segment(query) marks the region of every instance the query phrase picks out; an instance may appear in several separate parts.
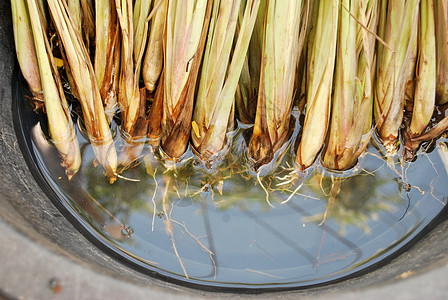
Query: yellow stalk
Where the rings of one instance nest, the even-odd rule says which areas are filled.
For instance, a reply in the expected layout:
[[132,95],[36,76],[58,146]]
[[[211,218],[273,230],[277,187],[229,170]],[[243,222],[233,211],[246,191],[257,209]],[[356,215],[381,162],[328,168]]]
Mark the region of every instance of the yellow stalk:
[[217,154],[226,145],[226,134],[230,128],[229,123],[233,123],[233,115],[234,97],[249,45],[250,38],[256,19],[260,0],[253,0],[247,1],[242,22],[234,49],[232,49],[240,8],[241,0],[215,1],[209,31],[200,80],[193,121],[196,125],[197,133],[194,129],[191,136],[193,145],[201,157],[207,159]]
[[390,0],[383,1],[380,14],[380,25],[379,36],[386,44],[379,43],[377,53],[377,69],[375,89],[374,112],[378,134],[387,151],[392,154],[396,152],[398,139],[399,128],[402,124],[404,105],[404,101],[407,85],[413,80],[415,65],[416,54],[419,4],[420,0]]
[[82,35],[82,15],[81,4],[81,0],[64,0],[67,5],[69,9],[69,13],[71,17],[73,23],[73,27],[77,30],[80,35]]
[[34,98],[42,99],[42,86],[40,76],[39,67],[37,59],[30,19],[27,8],[26,0],[12,0],[11,4],[15,46],[17,58],[23,75],[32,93]]
[[212,7],[212,1],[202,0],[174,0],[168,2],[165,43],[163,108],[162,119],[162,137],[161,144],[162,148],[168,156],[175,159],[180,157],[186,150],[191,130],[191,122],[193,106],[193,100],[197,76],[201,59]]
[[[123,124],[123,128],[126,134],[133,136],[135,127],[140,127],[137,123],[141,109],[140,105],[144,102],[140,98],[139,84],[141,64],[144,48],[146,42],[148,27],[148,21],[152,16],[152,12],[149,16],[143,11],[141,11],[142,15],[140,16],[139,12],[136,16],[139,22],[138,26],[133,24],[134,16],[132,2],[131,0],[116,0],[117,12],[121,30],[122,40],[121,66],[119,88],[119,104],[122,114]],[[137,37],[135,36],[134,27],[139,28],[143,26],[142,35]],[[140,46],[137,52],[133,46],[136,42]],[[134,56],[138,52],[138,57]]]
[[238,117],[239,121],[244,124],[253,124],[255,119],[256,109],[256,102],[257,98],[256,94],[256,90],[250,74],[249,63],[248,57],[246,56],[240,78],[239,82],[235,96],[235,107]]
[[147,32],[147,28],[145,32],[145,23],[150,11],[152,0],[136,0],[134,4],[133,17],[133,21],[134,43],[134,63],[136,66],[139,56],[141,47],[144,41],[143,40],[144,35],[146,36]]
[[94,66],[96,78],[102,100],[108,123],[110,124],[117,108],[118,98],[118,87],[120,56],[120,48],[118,24],[115,4],[115,0],[97,0],[95,3],[96,18],[95,25],[96,32]]
[[448,102],[448,0],[436,0],[434,5],[435,23],[436,41],[437,55],[437,76],[436,80],[437,86],[436,85],[437,104],[444,104]]
[[93,9],[93,5],[92,0],[71,0],[68,2],[76,1],[80,1],[81,3],[82,17],[82,29],[81,34],[83,37],[86,47],[86,48],[89,53],[91,44],[95,37],[95,19]]
[[122,39],[122,49],[121,66],[119,88],[119,104],[122,115],[122,127],[125,137],[125,146],[119,158],[120,164],[127,165],[139,156],[143,148],[148,128],[148,120],[146,116],[146,89],[140,90],[139,83],[142,59],[147,37],[149,21],[162,2],[160,1],[154,6],[153,11],[149,14],[150,4],[148,1],[137,1],[135,4],[135,12],[131,0],[116,0],[118,19],[120,24]]
[[[264,23],[267,1],[265,0],[261,0],[257,16],[251,38],[248,51],[241,75],[239,84],[237,90],[235,101],[238,118],[243,124],[253,124],[255,120],[258,90],[259,86],[263,40]],[[242,22],[242,15],[243,9],[240,10],[239,22]]]
[[353,166],[356,162],[358,157],[365,149],[367,141],[362,142],[362,136],[365,130],[371,125],[373,101],[372,92],[373,69],[375,42],[375,34],[378,21],[378,5],[377,1],[362,0],[362,1],[345,0],[341,2],[338,43],[336,65],[334,92],[332,100],[332,112],[330,130],[323,158],[324,165],[328,168],[338,170],[344,170]]
[[149,92],[154,92],[156,85],[162,71],[163,63],[163,39],[164,27],[166,19],[166,12],[167,6],[164,0],[162,2],[159,8],[155,14],[153,22],[151,24],[150,35],[143,64],[142,70],[142,74],[145,86]]
[[265,29],[263,41],[263,50],[257,108],[253,133],[248,148],[249,157],[255,161],[255,167],[271,162],[275,152],[287,141],[290,135],[291,117],[296,69],[301,50],[299,45],[300,22],[303,8],[302,1],[268,1],[265,19]]
[[297,153],[297,163],[300,168],[304,169],[312,165],[322,147],[326,134],[329,122],[331,103],[331,91],[332,87],[335,58],[339,12],[339,0],[321,0],[317,9],[317,21],[316,26],[310,39],[309,59],[307,85],[307,95],[306,112],[301,141]]
[[420,18],[418,36],[418,56],[416,72],[415,97],[414,98],[413,112],[410,127],[411,134],[418,135],[422,133],[431,120],[434,110],[436,91],[436,41],[434,15],[434,0],[426,0],[420,2]]
[[122,128],[127,133],[131,132],[136,119],[138,109],[136,108],[140,102],[139,99],[138,84],[134,79],[134,61],[133,56],[134,34],[132,18],[133,15],[132,10],[133,10],[132,1],[128,0],[116,0],[117,13],[121,31],[122,44],[121,57],[121,67],[119,83],[119,105],[122,117]]
[[[70,116],[68,104],[65,98],[60,79],[54,61],[50,47],[46,38],[46,34],[43,29],[39,11],[37,1],[33,0],[27,0],[29,14],[39,68],[39,72],[43,88],[45,108],[47,115],[50,134],[53,143],[58,150],[62,158],[62,166],[65,167],[67,176],[69,180],[76,174],[79,169],[81,162],[81,158],[80,151],[73,124]],[[27,14],[26,11],[22,11],[24,18]],[[15,2],[18,4],[19,0]]]
[[48,0],[51,15],[60,38],[64,46],[64,49],[77,90],[82,109],[87,132],[96,157],[105,170],[111,182],[115,181],[116,177],[117,156],[111,132],[105,114],[99,90],[93,69],[88,53],[80,37],[77,33],[68,15],[67,8],[62,0]]

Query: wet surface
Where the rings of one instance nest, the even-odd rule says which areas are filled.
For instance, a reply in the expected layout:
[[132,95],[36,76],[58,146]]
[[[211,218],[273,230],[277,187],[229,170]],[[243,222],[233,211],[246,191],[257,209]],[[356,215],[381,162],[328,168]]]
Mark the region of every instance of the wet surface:
[[[448,160],[448,153],[442,139],[431,153],[420,153],[416,162],[408,163],[384,159],[379,146],[372,144],[355,169],[341,174],[335,174],[318,167],[306,174],[297,174],[293,166],[292,147],[286,149],[274,171],[260,178],[248,167],[244,155],[244,129],[239,130],[232,135],[235,146],[214,171],[195,159],[191,152],[187,153],[181,163],[167,165],[162,162],[161,154],[146,147],[137,165],[121,173],[121,177],[111,186],[100,165],[95,167],[91,145],[78,133],[83,160],[80,172],[69,183],[60,164],[60,158],[46,135],[45,117],[34,113],[24,99],[18,98],[18,102],[23,128],[22,137],[28,145],[34,164],[30,168],[37,168],[57,199],[77,221],[104,245],[136,265],[188,284],[235,288],[298,288],[338,280],[378,263],[398,251],[421,232],[445,207],[448,194],[448,177],[445,165]],[[121,149],[122,141],[117,133],[117,148]]]

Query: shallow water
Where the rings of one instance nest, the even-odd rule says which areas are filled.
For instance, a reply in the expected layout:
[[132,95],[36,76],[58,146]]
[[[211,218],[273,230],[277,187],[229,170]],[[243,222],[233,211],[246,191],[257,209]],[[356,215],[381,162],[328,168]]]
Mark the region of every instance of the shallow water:
[[[34,113],[19,91],[17,101],[22,130],[18,135],[26,141],[32,162],[30,168],[35,168],[48,185],[50,197],[56,198],[76,220],[107,248],[119,254],[122,259],[161,275],[189,284],[228,288],[297,288],[326,283],[352,275],[389,257],[415,238],[445,207],[448,194],[448,175],[443,160],[447,161],[448,153],[439,144],[446,141],[440,140],[432,153],[421,153],[414,163],[386,162],[382,157],[381,148],[373,142],[354,170],[340,174],[331,173],[318,166],[306,174],[298,174],[293,166],[292,147],[288,148],[273,172],[258,179],[241,154],[244,150],[243,130],[239,130],[232,136],[235,147],[214,172],[206,168],[189,152],[181,163],[169,166],[163,164],[160,154],[146,147],[137,166],[123,172],[121,177],[112,186],[108,181],[101,166],[94,167],[94,155],[88,142],[78,133],[83,158],[81,170],[71,182],[67,181],[57,152],[46,136],[45,118]],[[117,133],[117,149],[121,148],[122,141]]]

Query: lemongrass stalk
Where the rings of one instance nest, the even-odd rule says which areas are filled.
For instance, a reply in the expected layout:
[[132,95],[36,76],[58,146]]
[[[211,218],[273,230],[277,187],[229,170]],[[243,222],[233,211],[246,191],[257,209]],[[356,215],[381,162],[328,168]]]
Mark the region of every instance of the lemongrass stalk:
[[446,143],[439,143],[437,148],[437,152],[441,160],[446,172],[448,173],[448,147]]
[[48,0],[48,4],[50,9],[50,14],[59,36],[64,46],[64,49],[77,90],[82,109],[87,132],[96,157],[99,162],[104,168],[111,182],[115,181],[116,177],[117,156],[111,132],[105,114],[99,90],[92,65],[86,48],[81,38],[73,26],[68,14],[67,8],[62,0]]
[[160,145],[161,138],[162,134],[162,122],[164,94],[164,73],[162,70],[159,80],[159,82],[155,91],[154,98],[151,104],[151,108],[149,112],[148,119],[148,128],[147,133],[148,143],[156,147]]
[[119,84],[119,105],[122,116],[122,127],[125,132],[131,132],[136,120],[138,109],[139,99],[138,84],[135,79],[134,74],[134,61],[133,57],[134,41],[133,16],[133,10],[132,1],[128,0],[116,0],[117,13],[121,31],[122,46],[121,53],[121,66]]
[[94,31],[93,10],[91,6],[91,2],[86,0],[65,0],[66,5],[68,6],[69,14],[73,23],[75,30],[82,36],[88,50],[90,46],[90,41],[94,35]]
[[371,131],[373,122],[374,84],[376,73],[376,49],[378,29],[380,17],[380,12],[381,0],[366,0],[361,2],[358,12],[358,19],[362,23],[358,23],[357,41],[358,57],[359,60],[357,74],[357,78],[361,78],[361,84],[357,86],[357,91],[358,99],[365,99],[361,103],[365,103],[368,109],[366,111],[360,110],[359,118],[365,114],[366,118],[365,126],[363,134],[367,134]]
[[[334,84],[334,93],[332,99],[332,114],[329,132],[328,144],[325,152],[323,156],[323,160],[326,167],[332,169],[343,169],[346,167],[339,162],[350,158],[343,157],[344,155],[353,156],[353,153],[346,153],[355,150],[347,145],[351,143],[348,139],[354,121],[358,124],[364,120],[353,120],[355,115],[354,106],[357,101],[355,99],[357,61],[356,44],[357,25],[355,20],[350,14],[356,14],[358,7],[358,1],[343,0],[340,7],[339,28],[336,57],[336,66]],[[364,124],[362,124],[362,129],[364,129]],[[347,12],[344,7],[348,10]]]
[[174,0],[168,2],[165,43],[164,70],[164,83],[162,124],[162,134],[161,145],[166,154],[173,159],[179,158],[186,150],[190,134],[194,92],[207,31],[213,1],[201,0]]
[[159,8],[155,14],[154,19],[151,24],[149,40],[148,41],[145,57],[143,61],[142,71],[142,75],[145,86],[149,92],[154,92],[156,85],[162,71],[163,65],[163,39],[164,27],[166,19],[166,12],[167,7],[164,0],[157,0],[162,2]]
[[415,93],[412,118],[410,126],[411,134],[416,135],[421,134],[429,123],[433,115],[436,95],[436,43],[434,15],[434,0],[426,0],[420,2],[420,18],[418,36],[418,57],[416,71],[416,76]]
[[121,0],[116,2],[122,37],[122,57],[119,88],[119,104],[122,116],[122,127],[125,139],[125,143],[119,158],[119,163],[125,167],[137,159],[141,153],[147,138],[148,130],[153,124],[148,120],[146,109],[146,88],[139,89],[139,84],[143,55],[148,35],[149,21],[153,18],[154,14],[165,2],[160,0],[154,3],[154,6],[150,14],[150,3],[142,1],[137,1],[133,7],[131,1]]
[[[92,0],[80,0],[81,4],[82,18],[82,26],[81,35],[83,36],[84,42],[86,46],[87,51],[90,51],[91,44],[92,44],[95,38],[95,24],[94,9],[93,5]],[[70,2],[74,0],[73,0],[68,1]],[[79,0],[75,0],[76,1],[80,1]]]
[[37,99],[42,99],[42,86],[40,76],[39,67],[37,59],[30,19],[27,8],[26,0],[11,0],[12,17],[13,25],[14,38],[16,53],[20,68],[34,98]]
[[[80,36],[82,36],[82,15],[81,4],[80,0],[71,1],[65,0],[65,4],[67,5],[69,12],[70,17],[72,21],[74,27]],[[68,62],[63,49],[63,45],[61,43],[57,43],[59,48],[64,65],[65,72],[70,90],[70,92],[75,98],[79,98],[75,84],[71,73],[70,66]]]
[[212,14],[202,68],[193,120],[197,125],[197,130],[192,130],[191,136],[193,145],[202,158],[207,159],[217,154],[226,144],[226,135],[229,127],[229,122],[233,122],[233,111],[235,94],[242,69],[244,64],[249,43],[257,15],[260,0],[251,0],[247,1],[243,18],[234,50],[232,47],[240,8],[241,0],[215,1]]
[[[236,109],[239,120],[244,124],[253,124],[255,120],[259,84],[260,76],[263,39],[264,22],[267,0],[261,0],[250,43],[248,51],[241,75],[235,99]],[[243,20],[242,15],[246,0],[244,2],[240,11],[239,22],[240,24]]]
[[312,26],[311,25],[312,21],[311,18],[313,10],[314,5],[314,1],[310,0],[304,0],[304,7],[302,11],[302,22],[300,32],[299,40],[300,48],[303,48],[303,52],[300,56],[297,65],[296,73],[297,73],[295,85],[296,89],[294,99],[294,104],[293,106],[297,107],[299,112],[304,112],[304,108],[306,101],[306,88],[307,56],[306,52],[308,47],[304,47],[308,42]]
[[[334,92],[332,100],[332,113],[329,134],[323,158],[324,165],[328,168],[338,170],[344,170],[354,166],[359,156],[365,149],[367,142],[362,143],[362,136],[367,124],[371,124],[373,103],[372,92],[372,75],[375,39],[378,11],[377,1],[362,0],[362,1],[345,0],[341,2],[335,77]],[[358,22],[365,26],[363,28]]]
[[94,66],[95,74],[107,119],[109,125],[117,109],[118,97],[118,88],[120,57],[119,27],[118,22],[115,4],[115,0],[96,0],[95,3],[95,27],[96,31],[95,38],[95,49]]
[[[448,116],[446,116],[432,127],[430,129],[423,132],[417,136],[410,136],[410,132],[404,130],[405,150],[412,154],[416,152],[421,144],[425,142],[431,141],[438,138],[445,132],[448,127]],[[437,82],[440,83],[439,75],[443,77],[440,73],[444,69],[441,67],[445,62],[442,56],[446,53],[446,46],[443,46],[446,41],[444,38],[444,34],[446,34],[443,23],[447,15],[440,15],[439,12],[443,14],[444,12],[448,11],[447,2],[443,1],[438,3],[436,10],[435,8],[436,18],[435,16],[436,23],[435,28],[436,32],[437,62]],[[437,98],[438,103],[441,99],[439,96],[441,94],[437,94],[438,100]],[[440,105],[443,101],[439,103]]]
[[107,46],[112,38],[110,32],[114,27],[110,28],[111,20],[113,19],[112,15],[113,11],[112,6],[115,0],[95,0],[95,27],[96,31],[95,36],[95,48],[94,67],[96,78],[97,78],[98,86],[102,86],[103,81],[105,76],[105,72],[107,59]]
[[339,0],[323,0],[319,2],[319,6],[315,11],[317,14],[317,21],[310,37],[309,62],[307,76],[307,95],[306,112],[302,135],[296,158],[299,168],[304,169],[312,165],[322,147],[326,134],[329,123],[330,110],[331,106],[331,91],[332,87],[335,58],[339,12]]
[[46,31],[48,28],[48,19],[47,21],[48,16],[46,10],[45,11],[46,4],[45,6],[46,2],[45,0],[38,0],[38,6],[40,10],[41,16],[41,22],[42,26]]
[[254,83],[251,78],[248,57],[246,56],[242,70],[239,82],[235,96],[235,108],[237,112],[238,118],[239,121],[244,124],[253,124],[255,119],[256,112],[257,92]]
[[[215,127],[211,128],[212,124],[210,119],[214,116],[218,104],[217,100],[221,91],[225,81],[233,43],[235,34],[239,9],[241,5],[241,0],[224,1],[218,0],[213,2],[212,14],[210,20],[203,61],[201,69],[199,85],[193,117],[194,126],[192,129],[192,141],[194,146],[201,156],[203,155],[200,148],[201,144],[205,138],[205,134],[209,131],[211,132]],[[220,124],[225,123],[226,129],[229,119],[230,109],[227,115],[221,116],[225,121],[220,120]],[[216,141],[219,152],[223,143],[222,141]],[[214,151],[205,156],[209,157],[212,156]],[[204,149],[208,146],[204,144]],[[218,128],[223,127],[218,125]]]
[[82,34],[82,17],[81,0],[65,0],[66,3],[69,9],[69,13],[71,17],[73,23],[73,27],[78,31],[81,36]]
[[416,83],[416,70],[418,55],[418,23],[417,25],[417,34],[414,35],[410,46],[409,59],[410,63],[408,64],[407,68],[404,69],[403,73],[406,78],[404,97],[404,111],[407,108],[411,108],[411,112],[414,104],[415,93]]
[[448,0],[436,0],[434,5],[435,23],[437,58],[437,69],[436,88],[437,104],[446,104],[448,101]]
[[[121,127],[125,137],[125,143],[124,148],[121,152],[119,159],[119,163],[125,167],[135,159],[140,154],[134,151],[134,141],[142,139],[136,135],[141,133],[135,129],[140,127],[137,123],[141,102],[138,81],[136,77],[136,66],[134,58],[134,53],[135,37],[134,24],[133,1],[127,0],[116,0],[117,14],[120,26],[121,34],[121,64],[119,83],[119,90],[118,101],[122,119],[122,125]],[[137,150],[142,150],[140,143]]]
[[[249,70],[255,91],[258,91],[259,86],[261,69],[262,59],[262,55],[264,32],[264,22],[266,13],[267,5],[268,0],[261,0],[256,21],[251,39],[249,46],[248,52],[248,56]],[[255,96],[259,93],[255,92]],[[255,114],[254,117],[255,120]]]
[[131,0],[117,0],[116,3],[122,38],[122,56],[119,89],[119,104],[122,115],[122,127],[125,138],[125,146],[119,158],[119,163],[125,166],[137,159],[143,149],[148,128],[148,120],[146,116],[146,89],[140,90],[139,86],[139,82],[141,71],[141,64],[148,33],[149,21],[160,6],[162,2],[160,1],[155,5],[151,13],[149,13],[150,6],[147,1],[137,1],[135,4],[135,12]]
[[150,11],[152,0],[136,0],[134,4],[133,15],[133,19],[134,41],[134,64],[136,64],[139,56],[143,41],[143,37],[147,34],[145,31],[145,23]]
[[290,132],[290,123],[297,63],[301,50],[299,46],[299,35],[302,6],[302,1],[268,1],[265,22],[260,82],[255,122],[252,137],[249,144],[248,151],[249,156],[254,162],[256,167],[271,162],[275,152],[288,140]]
[[417,41],[418,16],[420,0],[390,0],[383,1],[380,14],[380,27],[379,36],[385,43],[378,43],[377,58],[377,69],[375,89],[374,112],[378,134],[387,152],[392,154],[396,152],[398,139],[399,129],[402,123],[404,106],[404,99],[407,85],[413,78],[413,74],[415,67],[415,57]]
[[[44,96],[45,109],[47,114],[49,130],[52,141],[62,158],[62,166],[65,167],[67,176],[69,180],[77,173],[81,164],[81,159],[80,150],[67,102],[65,98],[61,83],[50,47],[43,28],[37,1],[33,0],[27,0],[29,15],[37,57]],[[21,10],[23,18],[28,18],[25,10]],[[14,0],[14,6],[20,2],[24,3],[19,0]]]
[[[145,102],[140,99],[141,94],[139,88],[139,83],[142,57],[143,59],[144,46],[146,43],[149,19],[153,14],[147,15],[143,13],[143,17],[138,17],[139,22],[143,24],[142,36],[139,36],[137,41],[135,36],[133,20],[134,18],[132,0],[116,0],[118,19],[120,24],[122,39],[122,51],[121,66],[119,88],[119,104],[122,114],[124,132],[132,137],[135,136],[135,127],[143,127],[136,123],[143,118],[140,118],[140,112],[142,111],[141,104]],[[138,57],[134,58],[134,47],[136,41],[140,46],[138,53]]]

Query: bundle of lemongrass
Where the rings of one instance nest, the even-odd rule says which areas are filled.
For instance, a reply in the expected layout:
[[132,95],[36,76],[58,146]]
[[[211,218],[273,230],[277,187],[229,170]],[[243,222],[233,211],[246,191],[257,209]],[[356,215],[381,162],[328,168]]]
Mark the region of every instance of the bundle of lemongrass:
[[[443,134],[448,126],[448,115],[437,122],[431,122],[435,107],[448,103],[448,0],[229,0],[134,0],[71,0],[11,0],[17,56],[22,71],[36,103],[43,103],[48,119],[51,138],[58,150],[69,178],[75,175],[80,166],[80,153],[70,112],[62,87],[60,72],[64,72],[72,93],[79,101],[86,130],[98,161],[103,167],[112,183],[122,167],[138,159],[146,144],[160,148],[167,159],[177,160],[190,146],[199,159],[208,160],[221,154],[230,142],[228,133],[236,128],[236,119],[242,124],[253,124],[253,132],[247,146],[248,161],[256,168],[270,162],[286,143],[291,143],[292,130],[299,131],[296,154],[296,168],[303,170],[311,166],[321,154],[321,164],[331,170],[345,170],[353,167],[366,148],[374,130],[390,154],[396,154],[401,135],[407,150],[415,151],[422,142],[434,139]],[[115,117],[118,121],[126,145],[117,152],[111,132],[111,123]],[[303,123],[294,122],[291,111],[298,101],[304,117]],[[57,43],[48,41],[52,32],[56,32]],[[56,61],[63,60],[64,68],[57,68]],[[52,49],[52,45],[59,45],[61,49]]]

